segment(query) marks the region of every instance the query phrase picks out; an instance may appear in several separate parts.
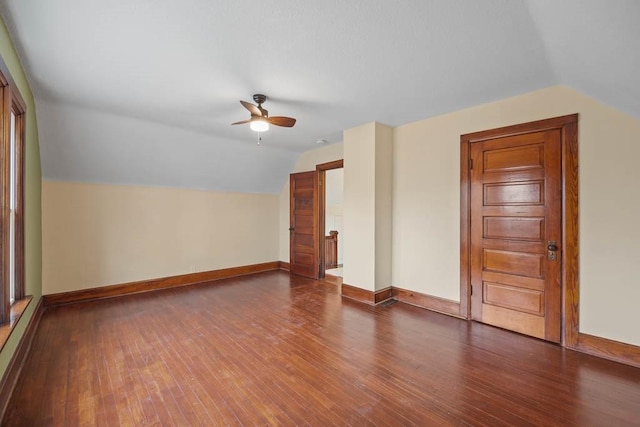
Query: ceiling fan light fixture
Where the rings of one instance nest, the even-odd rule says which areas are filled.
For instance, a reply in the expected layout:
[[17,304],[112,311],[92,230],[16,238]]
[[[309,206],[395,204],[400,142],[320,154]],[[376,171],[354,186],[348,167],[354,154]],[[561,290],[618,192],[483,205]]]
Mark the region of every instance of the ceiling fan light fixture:
[[255,94],[253,97],[254,101],[258,103],[258,106],[245,101],[240,101],[241,105],[251,113],[250,119],[236,122],[231,124],[233,125],[250,124],[250,129],[256,132],[264,132],[270,129],[270,125],[289,128],[293,127],[297,120],[294,118],[282,116],[270,116],[267,110],[262,107],[262,104],[266,101],[267,97],[261,94]]
[[264,132],[268,130],[269,129],[269,125],[267,121],[263,118],[259,118],[250,122],[250,129],[256,132]]

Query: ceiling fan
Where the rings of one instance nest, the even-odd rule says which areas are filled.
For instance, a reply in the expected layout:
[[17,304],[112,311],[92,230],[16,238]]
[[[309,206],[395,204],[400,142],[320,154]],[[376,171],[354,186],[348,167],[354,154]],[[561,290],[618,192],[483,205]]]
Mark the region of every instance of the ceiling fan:
[[251,119],[232,123],[232,125],[244,124],[249,123],[251,129],[257,132],[263,132],[269,130],[269,124],[284,127],[293,127],[296,122],[296,119],[289,117],[279,116],[269,117],[267,110],[262,107],[262,105],[267,99],[266,95],[260,94],[253,94],[253,100],[258,104],[257,106],[242,100],[240,102],[251,114]]

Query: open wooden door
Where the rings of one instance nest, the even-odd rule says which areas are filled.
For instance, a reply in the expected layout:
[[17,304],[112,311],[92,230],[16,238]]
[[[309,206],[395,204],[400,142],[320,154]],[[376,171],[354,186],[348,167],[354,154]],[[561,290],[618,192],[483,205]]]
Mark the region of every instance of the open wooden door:
[[290,174],[290,271],[294,274],[317,279],[319,275],[319,256],[318,221],[318,174],[315,170],[308,172]]

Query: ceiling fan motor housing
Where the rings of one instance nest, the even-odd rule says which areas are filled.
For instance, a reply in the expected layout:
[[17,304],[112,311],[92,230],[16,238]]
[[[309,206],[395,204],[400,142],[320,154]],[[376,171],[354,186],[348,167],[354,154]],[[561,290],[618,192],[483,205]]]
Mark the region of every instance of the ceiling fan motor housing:
[[254,102],[261,104],[265,102],[267,98],[266,95],[260,94],[254,94],[253,97]]

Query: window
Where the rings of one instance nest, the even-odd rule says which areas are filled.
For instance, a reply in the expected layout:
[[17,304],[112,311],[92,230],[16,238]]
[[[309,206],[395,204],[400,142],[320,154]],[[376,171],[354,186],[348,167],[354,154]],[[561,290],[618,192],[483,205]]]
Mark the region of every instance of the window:
[[25,103],[12,80],[4,63],[0,60],[0,86],[2,103],[0,107],[0,188],[0,207],[0,323],[10,323],[12,314],[11,305],[25,297],[24,264],[24,149],[25,127]]

